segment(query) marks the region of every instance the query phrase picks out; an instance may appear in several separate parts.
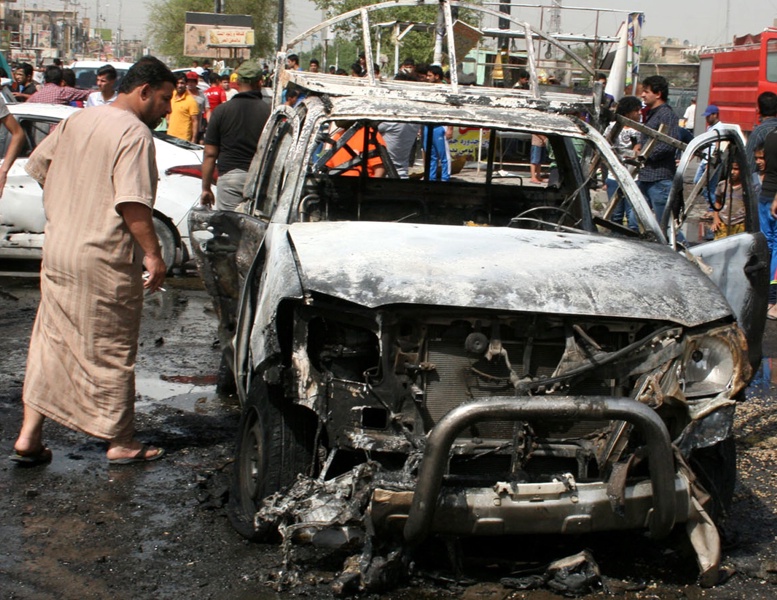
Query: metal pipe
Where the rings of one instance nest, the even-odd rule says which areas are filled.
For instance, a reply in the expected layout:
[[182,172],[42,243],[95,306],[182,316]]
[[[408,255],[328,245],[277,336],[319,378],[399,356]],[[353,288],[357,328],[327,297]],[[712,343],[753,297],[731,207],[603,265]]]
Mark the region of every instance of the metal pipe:
[[420,467],[412,504],[404,529],[405,541],[414,545],[423,541],[428,535],[434,516],[451,448],[461,431],[480,421],[545,419],[570,421],[583,420],[622,420],[634,424],[642,433],[647,441],[648,457],[653,496],[653,510],[648,524],[652,537],[659,538],[667,536],[675,524],[674,458],[670,438],[665,426],[654,410],[634,400],[617,398],[582,397],[546,397],[539,399],[520,397],[482,399],[461,405],[444,416],[428,434],[423,458]]

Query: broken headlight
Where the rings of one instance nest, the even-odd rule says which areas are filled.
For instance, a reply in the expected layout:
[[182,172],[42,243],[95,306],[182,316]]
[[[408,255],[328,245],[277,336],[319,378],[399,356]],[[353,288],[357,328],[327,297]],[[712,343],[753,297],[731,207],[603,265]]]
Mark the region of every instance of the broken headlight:
[[734,353],[743,351],[733,346],[732,341],[732,336],[726,335],[719,329],[708,334],[690,338],[688,350],[685,355],[680,378],[686,397],[715,396],[728,389],[732,388],[736,370],[737,360]]

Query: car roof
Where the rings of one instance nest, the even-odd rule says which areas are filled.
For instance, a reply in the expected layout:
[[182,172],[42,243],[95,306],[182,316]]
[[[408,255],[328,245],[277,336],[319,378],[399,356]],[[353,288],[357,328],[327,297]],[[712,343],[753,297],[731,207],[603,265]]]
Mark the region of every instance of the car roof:
[[343,111],[358,113],[358,106],[362,105],[365,116],[412,115],[421,116],[434,114],[437,120],[451,119],[457,122],[462,119],[485,127],[490,120],[496,126],[546,128],[581,133],[571,120],[559,115],[591,112],[591,97],[574,94],[544,91],[538,96],[527,90],[468,86],[459,86],[455,92],[451,86],[424,82],[390,81],[369,82],[361,78],[297,71],[285,71],[280,75],[279,88],[291,83],[298,86],[308,93],[327,96],[332,103]]
[[110,65],[119,70],[128,70],[134,63],[118,61],[97,61],[83,60],[74,62],[67,67],[72,69],[79,68],[99,68],[105,65]]
[[58,104],[50,104],[30,102],[23,102],[25,103],[8,104],[9,111],[16,116],[20,116],[24,115],[36,117],[46,117],[58,119],[64,119],[81,109],[76,107]]
[[[327,102],[332,104],[326,110],[327,116],[333,119],[368,119],[386,121],[405,121],[464,125],[470,125],[474,127],[521,129],[552,132],[571,135],[581,135],[581,130],[574,120],[565,115],[538,109],[530,105],[522,106],[520,102],[515,103],[506,110],[502,104],[496,103],[492,106],[482,103],[462,101],[461,97],[450,95],[441,90],[439,98],[432,98],[429,92],[432,84],[416,84],[425,87],[426,99],[414,99],[400,93],[393,93],[380,96],[370,95],[329,96]],[[309,103],[311,99],[302,101]]]

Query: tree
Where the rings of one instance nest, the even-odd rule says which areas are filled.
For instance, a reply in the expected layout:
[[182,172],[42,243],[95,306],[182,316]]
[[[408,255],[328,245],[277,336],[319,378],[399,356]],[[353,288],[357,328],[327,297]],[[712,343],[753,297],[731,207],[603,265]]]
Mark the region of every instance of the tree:
[[[434,25],[438,15],[438,6],[396,7],[386,8],[385,18],[380,11],[371,13],[370,22],[393,21],[423,23]],[[432,61],[434,50],[434,30],[423,31],[419,29],[411,32],[402,40],[400,48],[400,60],[409,57],[420,63]],[[329,17],[344,13],[368,5],[375,4],[377,0],[313,0],[318,9],[325,11]],[[337,28],[337,37],[347,39],[361,45],[361,21],[357,18],[347,25],[342,25]],[[390,29],[383,29],[381,36],[381,53],[389,56],[389,63],[393,69],[394,43]],[[459,18],[475,26],[479,26],[479,13],[461,11]],[[372,52],[376,50],[376,36],[374,27],[371,33],[373,44]],[[454,13],[453,20],[457,18]]]
[[[149,35],[154,46],[159,49],[159,53],[173,57],[180,64],[188,63],[191,59],[200,57],[188,57],[184,55],[185,12],[213,12],[214,5],[213,0],[150,0],[148,4],[149,10]],[[251,51],[251,56],[267,56],[275,51],[275,30],[277,18],[277,3],[270,0],[225,0],[225,14],[244,14],[252,16],[255,33],[255,44]]]

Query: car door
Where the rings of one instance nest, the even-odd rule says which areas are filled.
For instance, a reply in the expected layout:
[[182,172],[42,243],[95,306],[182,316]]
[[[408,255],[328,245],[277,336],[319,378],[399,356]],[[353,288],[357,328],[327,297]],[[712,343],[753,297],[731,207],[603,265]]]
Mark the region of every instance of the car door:
[[272,216],[284,190],[287,168],[291,163],[288,158],[296,140],[299,127],[299,117],[287,107],[280,107],[270,118],[260,139],[244,190],[244,212],[192,210],[189,217],[189,230],[194,256],[206,288],[213,300],[219,319],[219,338],[225,354],[225,360],[235,374],[239,372],[234,368],[235,356],[233,342],[240,312],[242,320],[250,318],[252,307],[253,274],[254,266]]
[[[759,185],[757,178],[747,170],[748,163],[741,131],[731,125],[697,136],[688,145],[680,160],[662,225],[674,247],[679,250],[684,248],[699,264],[724,294],[747,338],[750,361],[755,369],[760,363],[762,338],[766,317],[769,281],[769,253],[766,240],[759,227],[756,186]],[[725,233],[711,231],[715,221],[714,212],[718,212],[718,219],[737,220],[734,214],[735,201],[727,201],[736,190],[734,165],[739,167],[742,202],[744,211],[743,227],[721,226]],[[706,168],[699,167],[702,158],[707,160]],[[716,200],[723,205],[721,210],[716,210]],[[703,195],[706,188],[708,192],[709,200]]]
[[[40,258],[43,241],[43,233],[46,221],[43,204],[43,192],[41,186],[25,172],[27,160],[33,150],[58,124],[58,120],[38,119],[17,115],[16,117],[25,134],[26,140],[21,152],[8,173],[0,208],[0,254],[5,257],[18,258]],[[4,156],[11,138],[10,133],[5,126],[0,125],[0,156]]]

